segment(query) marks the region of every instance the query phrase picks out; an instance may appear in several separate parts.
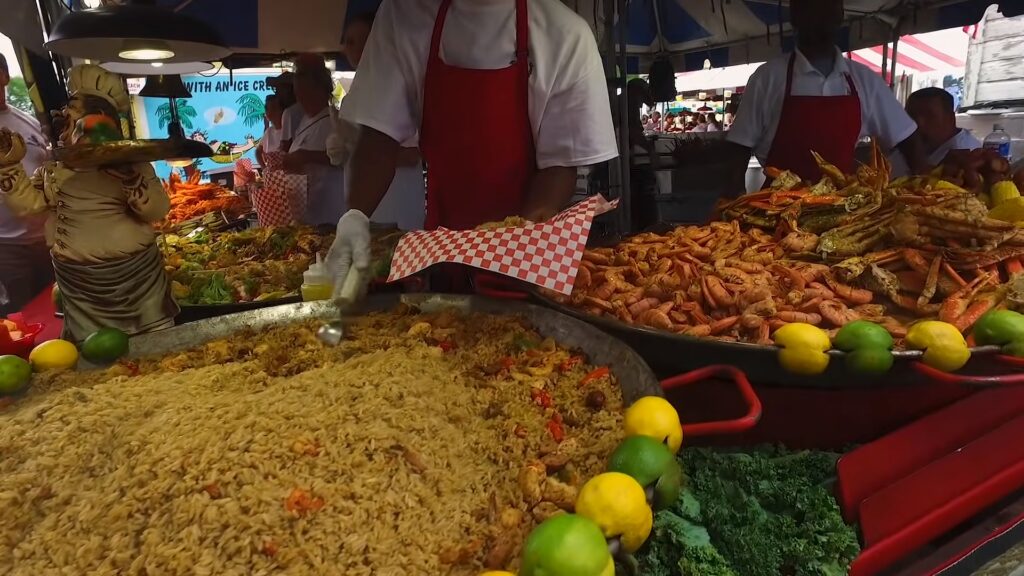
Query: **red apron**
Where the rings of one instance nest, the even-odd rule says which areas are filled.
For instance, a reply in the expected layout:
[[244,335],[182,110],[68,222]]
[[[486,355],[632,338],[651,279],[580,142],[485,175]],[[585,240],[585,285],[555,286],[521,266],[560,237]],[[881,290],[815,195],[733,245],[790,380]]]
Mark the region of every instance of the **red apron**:
[[856,144],[861,134],[861,106],[857,91],[850,75],[844,74],[851,94],[845,96],[791,96],[793,69],[796,55],[795,51],[789,59],[783,105],[775,136],[766,161],[768,166],[795,172],[805,180],[816,182],[823,176],[810,151],[814,151],[845,173],[853,172]]
[[442,62],[440,55],[442,32],[451,0],[443,0],[435,21],[425,79],[420,145],[427,168],[427,210],[425,227],[429,230],[442,226],[451,229],[471,229],[480,224],[520,214],[525,200],[529,181],[536,168],[534,145],[528,106],[529,77],[527,0],[516,0],[516,51],[510,67],[493,70],[479,70],[454,67]]

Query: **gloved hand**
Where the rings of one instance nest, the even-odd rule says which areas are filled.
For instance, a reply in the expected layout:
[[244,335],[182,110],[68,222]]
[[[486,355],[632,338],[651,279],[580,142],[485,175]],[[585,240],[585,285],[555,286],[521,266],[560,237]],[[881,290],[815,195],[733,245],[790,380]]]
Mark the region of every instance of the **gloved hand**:
[[357,128],[340,117],[340,111],[331,105],[329,108],[330,120],[332,124],[332,133],[327,137],[325,149],[328,156],[333,166],[341,166],[345,164],[351,154],[354,145]]
[[327,255],[326,265],[334,280],[333,299],[337,300],[340,296],[346,279],[353,268],[357,269],[364,280],[369,280],[368,271],[370,264],[370,239],[369,218],[359,210],[349,210],[338,222],[335,239]]

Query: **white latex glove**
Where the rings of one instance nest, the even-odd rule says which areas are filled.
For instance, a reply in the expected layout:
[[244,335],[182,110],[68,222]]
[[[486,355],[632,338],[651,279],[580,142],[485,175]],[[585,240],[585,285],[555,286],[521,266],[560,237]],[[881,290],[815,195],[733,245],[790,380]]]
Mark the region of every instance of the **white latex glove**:
[[327,154],[333,166],[341,166],[346,163],[352,151],[357,128],[346,121],[342,118],[338,109],[329,105],[329,110],[330,120],[332,124],[332,132],[328,135],[325,146]]
[[364,283],[369,281],[368,274],[371,259],[370,248],[370,223],[368,217],[359,210],[350,210],[340,218],[337,227],[336,236],[330,249],[327,254],[325,265],[334,280],[333,299],[336,301],[343,296],[342,289],[345,285],[345,280],[353,269],[357,271]]

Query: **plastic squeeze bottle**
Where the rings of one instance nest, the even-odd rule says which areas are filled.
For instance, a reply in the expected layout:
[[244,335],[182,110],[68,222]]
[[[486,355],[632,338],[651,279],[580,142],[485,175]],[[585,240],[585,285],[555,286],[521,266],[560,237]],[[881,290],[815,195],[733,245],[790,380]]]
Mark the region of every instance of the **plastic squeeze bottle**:
[[303,283],[300,288],[300,292],[304,301],[314,301],[327,300],[331,299],[333,290],[333,280],[319,254],[317,254],[315,260],[303,274]]
[[994,124],[993,130],[989,135],[985,137],[983,144],[983,148],[997,150],[999,154],[1009,162],[1012,162],[1012,158],[1011,147],[1012,139],[1000,124]]

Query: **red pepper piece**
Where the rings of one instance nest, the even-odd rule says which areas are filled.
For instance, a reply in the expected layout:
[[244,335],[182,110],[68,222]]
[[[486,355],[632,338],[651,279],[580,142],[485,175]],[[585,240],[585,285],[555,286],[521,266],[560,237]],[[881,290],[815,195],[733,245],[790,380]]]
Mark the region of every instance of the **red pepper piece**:
[[602,378],[610,375],[610,371],[608,367],[599,367],[589,373],[581,380],[579,385],[582,387],[590,383]]

